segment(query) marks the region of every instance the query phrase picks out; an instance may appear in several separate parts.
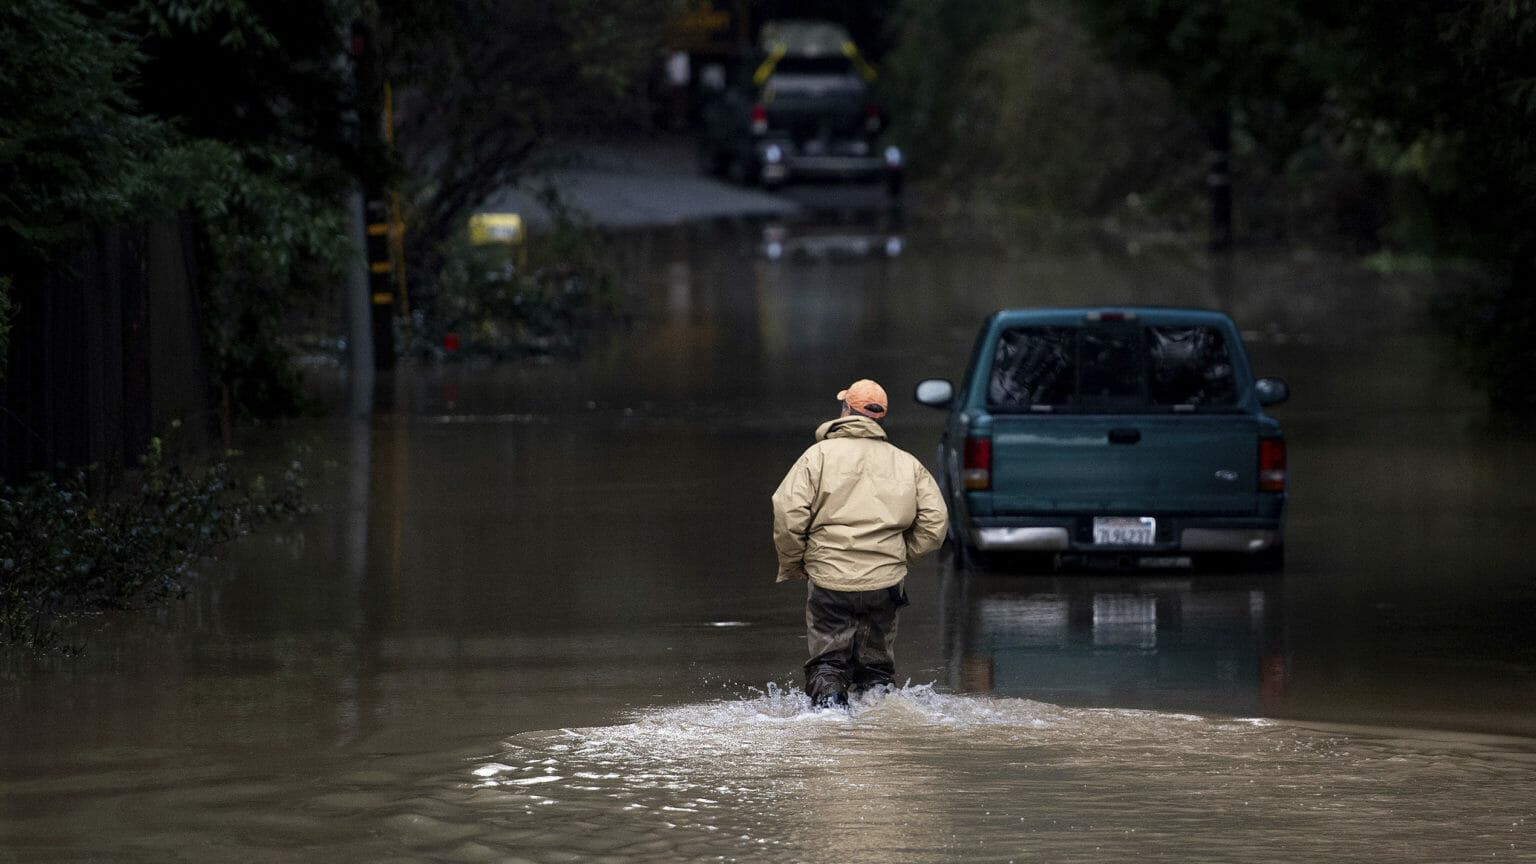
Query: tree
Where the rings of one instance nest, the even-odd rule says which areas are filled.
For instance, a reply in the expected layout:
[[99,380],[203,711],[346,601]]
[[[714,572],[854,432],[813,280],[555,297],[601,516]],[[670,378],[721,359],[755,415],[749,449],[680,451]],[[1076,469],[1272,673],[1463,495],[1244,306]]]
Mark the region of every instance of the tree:
[[[443,249],[476,204],[526,171],[530,157],[559,135],[629,125],[648,113],[643,86],[655,65],[672,4],[630,4],[616,0],[549,0],[512,4],[475,0],[323,0],[296,16],[284,0],[17,0],[0,13],[0,118],[0,266],[10,272],[76,245],[94,228],[181,213],[193,214],[204,240],[204,311],[212,369],[236,404],[254,415],[290,411],[299,395],[278,333],[281,311],[322,298],[353,258],[343,205],[355,182],[376,178],[404,194],[410,271],[429,283],[442,263]],[[381,97],[360,88],[351,50],[355,31],[378,58],[376,82],[394,85],[397,149],[378,146]]]
[[127,30],[132,21],[89,4],[46,0],[17,0],[0,13],[0,57],[0,128],[0,265],[14,272],[28,262],[51,261],[78,239],[82,230],[115,223],[157,200],[156,155],[169,138],[169,128],[140,111],[122,82],[132,77],[141,59]]
[[1196,113],[1211,118],[1228,109],[1237,124],[1279,160],[1292,159],[1311,140],[1355,161],[1359,169],[1386,176],[1392,188],[1392,224],[1382,241],[1443,263],[1473,262],[1476,274],[1471,284],[1445,297],[1438,311],[1456,341],[1463,365],[1498,408],[1536,412],[1536,383],[1527,372],[1536,365],[1536,164],[1530,131],[1536,113],[1536,1],[1485,0],[1449,5],[1431,0],[1329,4],[1303,0],[1079,0],[1108,54],[1117,61],[1151,68],[1166,76]]
[[350,255],[336,194],[349,170],[345,115],[338,110],[347,96],[335,61],[343,48],[335,26],[345,6],[319,3],[306,16],[294,16],[281,4],[218,0],[102,0],[95,2],[20,0],[0,12],[0,118],[0,265],[20,286],[56,269],[101,228],[194,215],[204,240],[203,293],[211,366],[223,385],[259,414],[288,409],[292,388],[266,386],[283,359],[259,322]]
[[164,194],[177,209],[195,215],[203,238],[202,306],[207,356],[221,401],[243,417],[289,414],[307,402],[281,337],[284,310],[316,306],[356,256],[346,232],[345,194],[364,159],[358,150],[350,71],[345,61],[347,26],[357,12],[354,0],[332,0],[308,5],[302,16],[275,0],[118,0],[122,14],[135,20],[143,52],[132,94],[143,111],[173,126],[179,135],[172,151],[177,169],[168,176]]
[[526,177],[536,158],[558,139],[641,129],[650,115],[648,85],[661,60],[666,28],[679,2],[633,3],[622,0],[543,0],[509,3],[442,0],[430,5],[432,23],[422,22],[422,4],[401,0],[382,4],[376,30],[382,77],[392,84],[397,162],[391,181],[403,194],[407,210],[406,259],[412,271],[428,282],[440,270],[446,241],[462,232],[467,216],[493,193]]
[[1320,33],[1298,4],[1260,0],[1083,0],[1077,5],[1106,58],[1119,66],[1151,70],[1166,79],[1205,132],[1210,154],[1207,177],[1211,206],[1211,244],[1216,249],[1228,249],[1234,240],[1232,159],[1235,138],[1253,142],[1262,163],[1275,170],[1301,149],[1329,81],[1325,78],[1329,59]]
[[[1149,73],[1121,71],[1099,58],[1072,10],[1058,2],[1034,3],[1016,27],[991,30],[985,24],[999,19],[980,10],[950,10],[960,18],[950,29],[954,42],[935,47],[931,33],[915,36],[894,51],[885,69],[904,92],[894,112],[903,144],[916,141],[922,148],[911,158],[951,190],[961,190],[968,211],[982,209],[1013,214],[1037,226],[1077,224],[1088,218],[1120,217],[1122,224],[1142,220],[1141,211],[1188,211],[1204,151],[1199,129],[1172,99],[1168,85]],[[925,68],[943,82],[933,91],[924,83],[915,98],[905,88]],[[943,11],[939,5],[915,4],[912,21]]]
[[13,305],[10,295],[11,287],[10,278],[0,276],[0,382],[4,381],[8,366],[9,348],[9,336],[12,325]]
[[[202,213],[212,224],[228,226],[211,246],[231,253],[219,268],[224,281],[210,297],[215,343],[234,373],[252,366],[252,381],[271,381],[286,362],[275,335],[276,311],[317,293],[315,281],[332,281],[345,251],[333,242],[344,236],[341,203],[354,185],[374,194],[393,193],[404,221],[404,257],[415,297],[433,292],[450,246],[480,202],[525,175],[532,159],[558,137],[632,128],[649,115],[647,76],[656,69],[673,3],[632,4],[617,0],[543,0],[513,4],[476,0],[331,0],[295,17],[282,0],[134,0],[136,7],[158,9],[142,86],[146,106],[180,121],[198,140],[222,144],[202,151],[217,169],[236,163],[245,182],[230,206]],[[239,394],[249,403],[266,390]]]
[[[1348,92],[1360,118],[1375,120],[1358,132],[1359,146],[1403,183],[1415,220],[1404,220],[1397,241],[1443,260],[1474,262],[1474,270],[1457,269],[1460,279],[1437,301],[1436,318],[1451,337],[1457,360],[1473,382],[1484,388],[1497,411],[1536,416],[1536,223],[1536,143],[1530,131],[1536,126],[1536,3],[1531,0],[1481,0],[1452,6],[1417,0],[1398,24],[1399,34],[1355,33],[1364,67],[1378,71]],[[1412,40],[1410,50],[1390,44],[1392,34]]]
[[881,69],[881,87],[893,110],[896,133],[915,162],[932,166],[943,164],[957,157],[956,144],[967,118],[956,114],[956,96],[966,92],[960,86],[969,58],[992,37],[1017,31],[1028,23],[1029,0],[903,0],[890,18],[896,46]]

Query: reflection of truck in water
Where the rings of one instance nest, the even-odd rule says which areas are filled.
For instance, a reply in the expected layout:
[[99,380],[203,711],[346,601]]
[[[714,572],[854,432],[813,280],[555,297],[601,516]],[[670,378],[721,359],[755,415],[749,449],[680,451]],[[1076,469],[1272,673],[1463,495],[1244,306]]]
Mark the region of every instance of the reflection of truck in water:
[[943,573],[944,633],[948,682],[955,690],[1033,699],[1064,706],[1183,711],[1239,716],[1281,712],[1288,696],[1290,664],[1283,575],[1242,576],[1230,573],[1175,579],[1116,578],[1101,574],[1070,576],[964,573],[950,569]]
[[893,195],[900,192],[903,156],[897,147],[884,140],[885,118],[873,92],[874,70],[863,58],[843,27],[826,21],[784,20],[763,23],[755,49],[701,77],[702,101],[700,112],[700,159],[705,171],[740,182],[773,188],[789,182],[811,179],[884,180]]

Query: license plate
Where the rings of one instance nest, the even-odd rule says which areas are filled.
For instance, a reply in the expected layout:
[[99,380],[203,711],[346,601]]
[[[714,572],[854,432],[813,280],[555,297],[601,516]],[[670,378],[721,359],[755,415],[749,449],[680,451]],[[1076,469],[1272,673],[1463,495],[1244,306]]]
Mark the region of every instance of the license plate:
[[1095,545],[1130,546],[1149,546],[1155,543],[1155,519],[1151,517],[1095,517],[1093,524],[1093,536]]

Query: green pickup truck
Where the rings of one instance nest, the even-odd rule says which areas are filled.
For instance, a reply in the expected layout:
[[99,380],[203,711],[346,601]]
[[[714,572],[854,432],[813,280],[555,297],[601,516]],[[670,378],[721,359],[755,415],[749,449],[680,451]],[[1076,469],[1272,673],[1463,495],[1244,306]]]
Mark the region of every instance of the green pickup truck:
[[992,552],[1035,553],[1055,564],[1107,565],[1122,569],[1192,566],[1197,558],[1278,568],[1283,560],[1287,476],[1285,443],[1280,424],[1263,410],[1288,399],[1288,387],[1278,378],[1254,378],[1237,329],[1228,316],[1211,310],[1118,307],[1003,310],[984,320],[959,389],[946,379],[928,379],[917,384],[916,401],[950,412],[939,448],[937,475],[951,510],[952,538],[961,567],[973,568]]

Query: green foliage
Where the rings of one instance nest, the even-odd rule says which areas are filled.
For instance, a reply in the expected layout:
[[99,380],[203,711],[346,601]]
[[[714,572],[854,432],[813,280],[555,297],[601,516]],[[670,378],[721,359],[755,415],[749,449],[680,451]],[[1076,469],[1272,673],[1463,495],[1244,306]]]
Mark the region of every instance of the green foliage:
[[216,36],[218,46],[234,51],[244,50],[254,45],[268,49],[277,47],[277,40],[263,23],[251,4],[237,0],[196,0],[190,3],[183,0],[139,0],[133,6],[133,11],[147,23],[150,32],[161,37],[172,37],[180,32],[211,33]]
[[[1203,142],[1197,126],[1174,102],[1167,85],[1150,75],[1121,72],[1096,59],[1085,33],[1068,9],[1039,3],[1030,19],[1015,29],[986,34],[945,74],[954,89],[942,103],[947,119],[924,121],[944,131],[928,139],[928,145],[947,154],[928,174],[954,196],[954,215],[1008,213],[1038,223],[1073,222],[1114,215],[1121,223],[1147,223],[1151,213],[1169,219],[1198,210]],[[892,54],[891,62],[910,66],[932,49],[907,41]]]
[[652,111],[645,88],[663,52],[666,29],[676,2],[634,3],[623,0],[581,0],[559,3],[493,3],[440,0],[446,14],[424,27],[412,3],[382,4],[379,34],[383,78],[394,82],[398,189],[406,202],[406,257],[411,273],[432,285],[468,215],[497,190],[520,182],[553,141],[595,134],[631,133],[647,124]]
[[962,140],[970,119],[966,111],[955,104],[956,97],[973,97],[960,84],[973,52],[992,37],[1012,34],[1028,23],[1029,0],[900,0],[889,26],[895,33],[895,48],[885,57],[880,70],[880,89],[893,117],[894,132],[916,165],[938,166],[946,163]]
[[160,158],[163,195],[175,209],[195,215],[202,234],[204,272],[200,283],[206,352],[215,388],[237,417],[261,418],[302,413],[314,406],[292,366],[281,332],[285,313],[318,301],[357,261],[342,205],[355,173],[349,70],[338,62],[344,25],[357,10],[351,1],[315,4],[301,17],[276,0],[138,0],[130,5],[145,35],[146,52],[137,93],[146,109],[175,119],[183,134]]
[[1432,307],[1433,317],[1441,331],[1449,337],[1454,361],[1465,375],[1484,389],[1492,407],[1500,413],[1524,418],[1536,417],[1536,388],[1530,380],[1536,365],[1536,296],[1529,288],[1529,280],[1493,279],[1482,276],[1459,283],[1436,297]]
[[[292,413],[304,403],[280,337],[284,314],[321,300],[355,259],[342,206],[355,185],[387,184],[405,203],[407,272],[430,293],[451,240],[479,202],[519,177],[532,157],[558,136],[634,127],[650,115],[644,89],[658,59],[674,1],[635,4],[620,0],[579,0],[563,3],[491,3],[480,0],[321,0],[297,15],[287,0],[17,0],[0,11],[0,151],[0,271],[22,273],[20,262],[46,261],[72,251],[94,228],[192,213],[201,233],[206,346],[217,387],[245,417]],[[392,87],[397,152],[387,152],[374,133],[383,114],[385,85]],[[363,51],[348,55],[354,23],[364,23]]]
[[0,118],[0,266],[14,265],[18,257],[49,260],[68,250],[87,230],[124,221],[157,202],[157,191],[151,156],[162,148],[172,133],[160,119],[142,114],[123,86],[142,60],[123,16],[107,14],[94,4],[51,0],[15,0],[0,15]]
[[1411,251],[1450,256],[1472,255],[1506,268],[1512,248],[1533,248],[1530,210],[1536,178],[1529,127],[1536,114],[1536,31],[1531,0],[1485,0],[1449,5],[1433,0],[1331,4],[1265,0],[1075,0],[1108,57],[1120,64],[1153,70],[1170,81],[1184,104],[1199,118],[1231,115],[1237,132],[1276,169],[1314,164],[1319,153],[1349,161],[1357,173],[1385,176],[1401,221],[1383,238]]
[[1461,266],[1447,267],[1447,288],[1433,310],[1462,369],[1500,412],[1536,413],[1536,380],[1530,374],[1536,337],[1536,209],[1536,144],[1530,132],[1536,122],[1536,102],[1531,99],[1536,74],[1536,4],[1529,0],[1483,0],[1450,6],[1426,0],[1403,4],[1338,7],[1331,22],[1345,72],[1329,95],[1336,109],[1326,126],[1346,151],[1393,181],[1395,218],[1387,240],[1398,249],[1450,263],[1472,262],[1478,272],[1469,279]]
[[4,380],[7,372],[9,352],[9,336],[12,325],[13,305],[10,297],[11,283],[7,277],[0,277],[0,381]]
[[341,47],[340,22],[355,12],[350,2],[322,3],[297,17],[282,3],[233,0],[121,0],[113,4],[23,0],[0,14],[0,117],[7,118],[0,132],[0,267],[21,273],[25,264],[52,262],[75,250],[97,228],[188,213],[197,217],[204,253],[200,275],[210,366],[218,390],[231,394],[235,410],[246,417],[293,413],[305,401],[277,337],[279,313],[339,281],[342,268],[356,261],[340,202],[350,179],[346,70],[335,62]]
[[297,307],[318,303],[326,286],[341,281],[346,267],[355,265],[357,253],[347,238],[346,217],[331,195],[316,194],[334,180],[321,175],[329,162],[317,154],[298,160],[281,157],[270,148],[237,148],[215,140],[191,141],[169,158],[186,167],[180,190],[184,207],[198,216],[203,229],[204,257],[209,271],[201,285],[205,351],[214,385],[227,393],[234,413],[241,418],[266,418],[312,412],[315,407],[294,367],[281,329],[286,316]]
[[[1272,145],[1296,140],[1312,119],[1304,109],[1299,115],[1294,108],[1314,105],[1325,87],[1328,64],[1321,35],[1304,14],[1300,3],[1263,0],[1076,0],[1082,19],[1097,39],[1106,58],[1123,67],[1148,69],[1167,79],[1195,116],[1208,125],[1227,113],[1241,115],[1254,138]],[[1284,153],[1293,148],[1280,145],[1276,152]]]
[[[1476,0],[1451,5],[1435,0],[1323,4],[1293,0],[1045,0],[982,4],[964,0],[907,0],[900,6],[905,38],[887,63],[887,82],[900,85],[897,112],[916,169],[943,163],[943,184],[971,204],[991,190],[1024,209],[1079,215],[1127,215],[1107,207],[1120,191],[1149,206],[1145,216],[1178,226],[1198,210],[1206,158],[1187,136],[1165,136],[1186,116],[1214,150],[1230,153],[1238,234],[1328,243],[1343,240],[1361,252],[1448,262],[1475,262],[1483,278],[1458,282],[1436,311],[1454,336],[1460,363],[1500,408],[1536,404],[1536,378],[1527,374],[1536,321],[1524,299],[1536,295],[1536,85],[1536,0]],[[1166,83],[1170,100],[1148,98],[1151,88],[1106,101],[1104,93],[1141,80],[1127,71],[1151,74]],[[1080,22],[1092,39],[1081,46],[1063,22]],[[1116,141],[1130,141],[1130,159],[1116,152]],[[1094,56],[1120,72],[1091,64]]]
[[551,231],[537,235],[529,252],[508,244],[472,245],[464,241],[455,245],[444,268],[435,322],[442,332],[460,333],[466,352],[501,357],[535,355],[573,355],[581,352],[585,337],[593,328],[612,320],[616,316],[615,277],[601,236],[564,209],[551,191],[546,193],[544,201],[558,217]]
[[228,460],[189,470],[166,459],[164,442],[155,438],[133,488],[92,492],[104,479],[84,470],[62,480],[40,478],[19,487],[0,486],[0,644],[38,651],[70,647],[59,644],[62,624],[116,610],[145,608],[182,594],[187,570],[216,545],[245,532],[264,520],[304,511],[302,466],[294,461],[273,490],[259,474],[244,480]]

